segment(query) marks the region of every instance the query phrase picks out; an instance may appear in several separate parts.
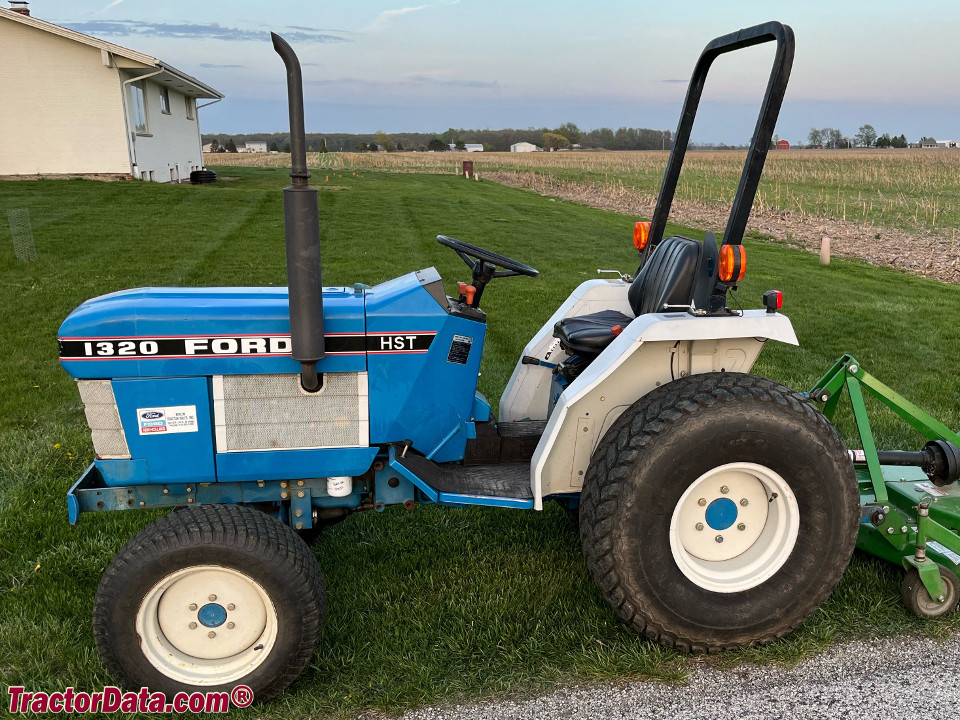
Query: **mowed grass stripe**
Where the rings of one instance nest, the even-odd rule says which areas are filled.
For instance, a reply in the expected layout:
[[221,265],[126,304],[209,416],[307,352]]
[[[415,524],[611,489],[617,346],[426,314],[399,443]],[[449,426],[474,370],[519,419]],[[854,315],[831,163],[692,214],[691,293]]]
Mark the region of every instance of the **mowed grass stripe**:
[[[0,208],[30,206],[40,258],[31,266],[16,262],[6,229],[0,222],[0,573],[0,682],[56,691],[68,685],[93,690],[109,682],[93,650],[89,616],[99,575],[121,544],[160,513],[134,512],[85,516],[77,528],[67,526],[64,493],[90,460],[92,452],[76,388],[56,362],[56,329],[68,312],[88,297],[122,288],[180,282],[201,285],[283,285],[282,187],[289,182],[284,169],[232,168],[220,172],[239,178],[201,187],[62,181],[0,184]],[[618,622],[587,578],[573,525],[565,513],[551,506],[544,513],[422,508],[355,515],[325,533],[315,550],[328,582],[331,609],[322,646],[305,675],[278,702],[236,716],[273,718],[347,716],[373,710],[396,712],[415,705],[537,690],[561,683],[643,676],[678,680],[694,661],[641,638]],[[480,387],[495,405],[523,345],[578,283],[595,276],[596,267],[636,268],[629,224],[624,217],[488,183],[447,176],[365,173],[365,178],[346,174],[320,190],[325,284],[374,283],[435,264],[451,293],[470,273],[455,254],[433,241],[440,232],[501,252],[540,269],[541,279],[497,279],[483,297],[490,320]],[[804,390],[845,350],[856,354],[865,367],[956,428],[958,424],[958,288],[845,261],[822,269],[813,255],[748,241],[749,269],[738,298],[755,308],[764,289],[782,289],[802,347],[768,344],[756,371]],[[839,639],[907,632],[942,635],[958,628],[957,618],[928,623],[914,619],[898,604],[900,570],[858,555],[834,596],[797,633],[764,649],[725,654],[714,662],[794,661]],[[889,417],[881,417],[876,428],[885,446],[917,448],[920,441]],[[851,441],[852,425],[842,417],[841,430]]]

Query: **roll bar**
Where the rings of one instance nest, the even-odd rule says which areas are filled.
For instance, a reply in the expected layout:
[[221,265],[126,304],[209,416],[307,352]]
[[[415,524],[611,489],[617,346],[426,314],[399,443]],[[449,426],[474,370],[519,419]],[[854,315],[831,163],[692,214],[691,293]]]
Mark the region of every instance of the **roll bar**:
[[714,60],[722,54],[776,40],[777,47],[765,94],[724,234],[723,244],[741,244],[793,64],[795,44],[792,28],[777,22],[768,22],[719,37],[706,45],[693,71],[651,224],[650,239],[645,252],[644,259],[662,240],[707,74]]

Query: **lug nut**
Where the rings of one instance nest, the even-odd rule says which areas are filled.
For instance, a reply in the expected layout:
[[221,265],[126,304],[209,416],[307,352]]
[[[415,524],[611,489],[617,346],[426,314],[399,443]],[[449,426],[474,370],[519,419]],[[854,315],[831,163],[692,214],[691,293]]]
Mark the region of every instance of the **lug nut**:
[[231,603],[227,605],[226,608],[228,611],[232,611],[235,610],[235,605],[232,603]]
[[744,507],[748,506],[749,502],[747,498],[744,498],[740,500],[740,505]]
[[721,543],[725,540],[724,539],[722,535],[718,535],[714,538],[717,543]]
[[218,598],[217,597],[215,594],[210,594],[208,597],[209,601],[213,602],[214,601]]
[[196,629],[197,627],[197,623],[195,622],[190,622],[188,627],[191,629]]
[[728,486],[725,486],[725,485],[720,488],[720,491],[722,494],[726,494],[730,491],[729,490]]
[[703,523],[701,523],[697,522],[695,527],[697,531],[701,531],[705,528],[704,527]]
[[227,624],[227,628],[230,629],[234,629],[235,627],[235,623],[231,622],[228,622]]
[[188,606],[188,610],[193,611],[197,610],[198,607],[196,603],[192,603]]
[[741,531],[743,531],[746,529],[746,525],[744,523],[740,523],[737,525],[737,529]]
[[700,498],[698,501],[698,505],[703,506],[705,506],[707,502],[705,498]]
[[208,632],[208,638],[212,639],[216,637],[216,633],[215,632],[211,630],[212,631]]

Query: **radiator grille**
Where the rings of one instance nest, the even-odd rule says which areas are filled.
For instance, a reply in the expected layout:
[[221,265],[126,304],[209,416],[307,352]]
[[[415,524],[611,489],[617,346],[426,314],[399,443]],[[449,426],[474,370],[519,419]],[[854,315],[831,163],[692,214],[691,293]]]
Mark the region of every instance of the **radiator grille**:
[[131,457],[120,419],[111,380],[79,380],[77,384],[84,407],[96,455],[100,458],[119,459],[127,459]]
[[218,452],[367,446],[368,442],[367,387],[367,373],[326,373],[323,377],[323,389],[316,393],[306,393],[301,389],[299,374],[268,375],[214,376],[213,381],[214,403]]

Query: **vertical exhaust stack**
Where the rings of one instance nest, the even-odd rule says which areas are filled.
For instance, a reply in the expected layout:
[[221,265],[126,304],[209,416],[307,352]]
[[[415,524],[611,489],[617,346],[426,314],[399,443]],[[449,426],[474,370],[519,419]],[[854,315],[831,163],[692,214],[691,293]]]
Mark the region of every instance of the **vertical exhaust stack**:
[[284,216],[292,355],[301,365],[301,385],[306,391],[313,392],[321,388],[322,380],[317,371],[317,362],[325,356],[319,225],[318,190],[307,183],[311,173],[307,172],[301,67],[297,56],[288,43],[275,33],[271,33],[274,48],[286,65],[289,104],[292,184],[284,189]]

